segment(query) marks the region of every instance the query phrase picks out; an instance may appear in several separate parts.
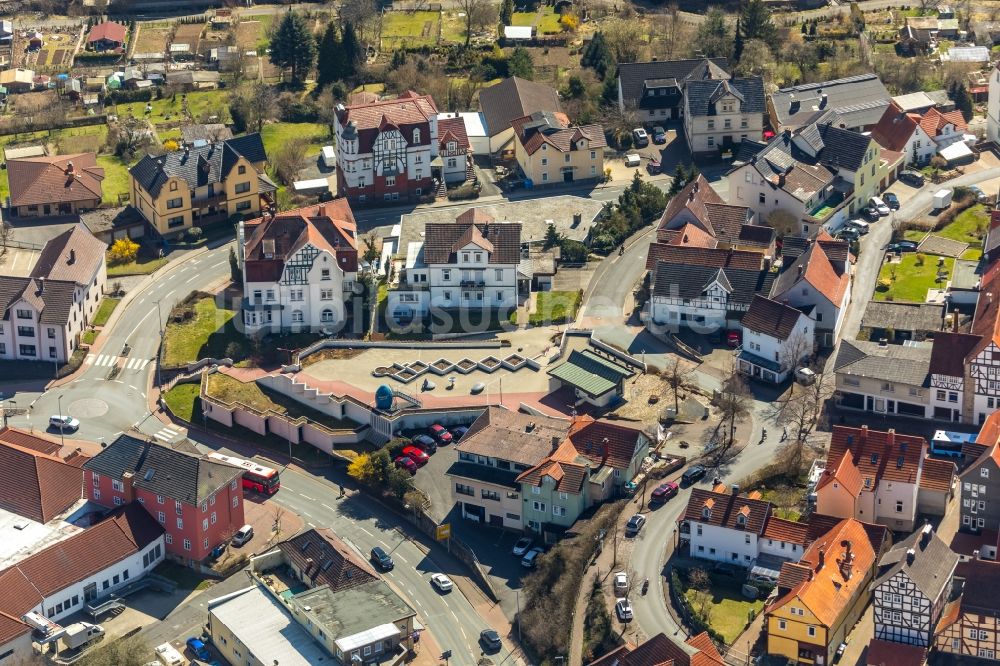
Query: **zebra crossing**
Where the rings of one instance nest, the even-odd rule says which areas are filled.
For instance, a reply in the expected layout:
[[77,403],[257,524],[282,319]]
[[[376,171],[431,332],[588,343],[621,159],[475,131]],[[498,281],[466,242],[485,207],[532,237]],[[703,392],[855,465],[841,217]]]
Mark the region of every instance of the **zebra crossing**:
[[153,435],[155,438],[164,442],[170,442],[177,438],[181,434],[180,431],[170,427],[163,427]]
[[117,364],[122,361],[121,366],[123,370],[134,370],[138,371],[144,369],[151,360],[135,357],[127,357],[104,354],[97,355],[93,354],[88,354],[84,361],[85,365],[93,365],[96,367],[109,367]]

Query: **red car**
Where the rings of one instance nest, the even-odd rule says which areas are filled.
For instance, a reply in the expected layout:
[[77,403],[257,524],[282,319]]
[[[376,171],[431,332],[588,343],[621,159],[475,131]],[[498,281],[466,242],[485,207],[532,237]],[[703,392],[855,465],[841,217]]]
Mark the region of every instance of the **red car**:
[[434,424],[428,428],[429,433],[441,444],[450,444],[453,440],[453,436],[449,431],[439,424]]
[[394,461],[396,466],[401,469],[405,469],[415,476],[418,468],[415,462],[410,458],[404,455],[401,455],[396,457]]
[[741,345],[741,336],[740,331],[732,330],[727,332],[727,342],[729,347],[735,349]]
[[650,503],[665,502],[678,494],[678,485],[673,482],[666,482],[652,491],[650,498]]
[[402,455],[409,458],[419,467],[421,467],[429,461],[429,457],[427,453],[417,447],[411,446],[407,446],[402,449]]

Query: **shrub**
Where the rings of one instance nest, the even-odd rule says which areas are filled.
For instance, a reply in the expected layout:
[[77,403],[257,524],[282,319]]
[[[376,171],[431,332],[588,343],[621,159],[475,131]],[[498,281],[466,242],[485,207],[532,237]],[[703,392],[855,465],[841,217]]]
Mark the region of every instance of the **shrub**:
[[922,253],[917,253],[915,257],[915,262],[917,266],[923,266],[925,262],[926,256]]
[[188,229],[185,235],[189,242],[196,242],[202,237],[203,233],[202,229],[199,227],[192,227]]
[[108,252],[108,260],[113,265],[127,264],[135,261],[139,250],[139,245],[127,237],[116,240]]

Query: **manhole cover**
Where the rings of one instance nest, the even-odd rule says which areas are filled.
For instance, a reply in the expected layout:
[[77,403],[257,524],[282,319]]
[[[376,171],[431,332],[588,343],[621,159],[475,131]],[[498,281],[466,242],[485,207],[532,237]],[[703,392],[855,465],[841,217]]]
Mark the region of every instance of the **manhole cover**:
[[77,400],[70,404],[68,410],[70,415],[80,419],[100,417],[106,414],[109,410],[108,404],[103,400],[91,398]]

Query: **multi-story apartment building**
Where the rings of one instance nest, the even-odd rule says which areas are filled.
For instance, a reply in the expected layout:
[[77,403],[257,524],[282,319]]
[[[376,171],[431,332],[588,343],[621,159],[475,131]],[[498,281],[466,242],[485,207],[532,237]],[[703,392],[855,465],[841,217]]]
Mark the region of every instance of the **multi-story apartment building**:
[[739,486],[733,485],[730,493],[712,491],[698,488],[693,488],[685,513],[680,517],[690,541],[690,555],[695,557],[729,563],[748,568],[757,559],[760,541],[771,513],[770,502],[739,495]]
[[764,117],[766,112],[766,98],[761,77],[715,80],[691,80],[686,83],[684,97],[684,130],[690,150],[696,155],[712,156],[727,151],[734,151],[743,140],[757,141],[762,138]]
[[165,236],[176,236],[193,227],[226,221],[233,215],[251,216],[260,214],[263,205],[269,205],[277,188],[265,173],[266,153],[259,133],[239,137],[198,147],[188,147],[156,157],[147,155],[129,170],[131,204],[158,233]]
[[756,294],[741,322],[743,334],[742,347],[738,359],[738,370],[750,377],[772,383],[783,383],[795,369],[812,355],[814,344],[814,324],[810,317],[800,310]]
[[377,201],[414,200],[434,193],[434,176],[431,163],[438,156],[440,147],[436,104],[430,96],[407,91],[395,99],[370,101],[346,106],[338,104],[335,123],[337,175],[337,191],[355,203],[363,204]]
[[927,378],[930,365],[931,350],[926,347],[915,347],[857,340],[842,340],[834,364],[836,376],[837,402],[841,407],[880,414],[896,414],[912,417],[926,418],[929,404]]
[[[974,408],[971,399],[966,405],[965,392],[968,370],[966,366],[966,359],[981,340],[979,336],[970,334],[944,331],[934,333],[929,369],[930,377],[930,417],[939,420],[955,422],[971,422],[971,415],[965,411],[969,408]],[[971,377],[968,385],[972,387]]]
[[786,129],[794,130],[816,121],[818,116],[822,122],[860,132],[868,130],[878,123],[892,99],[888,91],[876,74],[863,74],[829,81],[809,83],[780,89],[771,94],[768,101],[768,109],[771,127],[780,132]]
[[78,345],[79,337],[98,308],[106,285],[105,244],[93,236],[80,224],[47,241],[29,277],[0,276],[0,359],[42,360],[64,363],[69,359]]
[[937,153],[937,145],[922,127],[919,114],[906,113],[893,101],[887,108],[876,126],[872,128],[871,135],[882,148],[903,153],[905,165],[924,165]]
[[983,557],[996,558],[996,535],[1000,530],[1000,443],[995,442],[960,474],[961,492],[962,501],[960,508],[960,530],[981,534],[993,534],[994,543],[984,546]]
[[681,60],[660,60],[632,63],[619,63],[617,70],[618,103],[621,110],[635,113],[640,121],[651,124],[682,119],[685,109],[685,84],[690,81],[717,81],[730,78],[727,68],[728,64],[725,58],[700,58]]
[[552,452],[565,438],[569,430],[570,421],[515,412],[490,405],[472,425],[457,447],[458,459],[446,472],[452,483],[452,499],[460,508],[460,515],[464,518],[485,524],[519,530],[524,529],[523,509],[529,498],[521,496],[521,486],[517,479],[520,474],[530,469]]
[[937,626],[934,644],[938,651],[953,657],[977,658],[988,663],[1000,660],[1000,563],[976,559],[959,564],[954,577],[962,581],[961,596],[947,605]]
[[[944,487],[950,490],[955,468],[953,462],[926,459],[927,443],[922,437],[898,434],[894,430],[884,431],[870,430],[867,425],[858,428],[834,426],[826,467],[816,486],[816,510],[822,514],[886,525],[897,532],[913,530],[918,511],[943,515],[944,505],[929,498],[940,492],[936,477],[945,476]],[[934,480],[930,487],[925,476]]]
[[509,311],[518,306],[518,265],[521,260],[521,223],[497,222],[481,208],[472,208],[460,214],[454,222],[426,223],[423,243],[412,244],[408,250],[405,268],[401,275],[399,288],[389,292],[388,311],[398,319],[426,315],[431,308],[446,309],[497,309]]
[[243,321],[247,335],[258,335],[281,331],[340,330],[347,320],[356,282],[358,259],[356,223],[347,199],[337,200],[262,217],[240,224],[238,228],[239,261],[243,276]]
[[833,663],[836,651],[861,616],[871,597],[869,585],[873,579],[879,559],[890,541],[887,530],[874,528],[854,519],[844,519],[821,540],[814,540],[798,563],[786,562],[782,564],[776,596],[764,607],[768,654],[785,657],[792,663],[827,666]]
[[821,228],[803,253],[791,261],[786,260],[781,273],[775,281],[770,295],[771,299],[799,309],[807,310],[815,323],[815,338],[818,345],[825,348],[831,348],[838,339],[851,297],[851,267],[849,245],[844,241],[835,240]]
[[559,183],[601,179],[604,175],[604,149],[607,145],[603,128],[596,124],[573,126],[566,115],[558,112],[541,111],[511,121],[514,132],[514,156],[526,179],[536,186]]
[[873,602],[874,608],[875,638],[879,640],[929,647],[933,644],[935,630],[952,588],[952,579],[959,557],[935,534],[931,525],[927,525],[902,541],[893,545],[881,558],[876,579],[873,584],[874,594]]
[[880,147],[870,136],[832,125],[813,122],[794,131],[784,130],[765,145],[744,143],[730,173],[730,203],[749,206],[767,222],[776,211],[784,212],[794,221],[778,233],[811,237],[821,225],[829,232],[836,231],[877,193],[881,176]]
[[205,560],[216,546],[227,541],[245,522],[241,471],[234,467],[209,461],[165,446],[125,435],[121,435],[84,465],[84,485],[88,499],[101,506],[116,507],[137,501],[165,532],[165,549],[167,554],[185,562],[199,562]]

